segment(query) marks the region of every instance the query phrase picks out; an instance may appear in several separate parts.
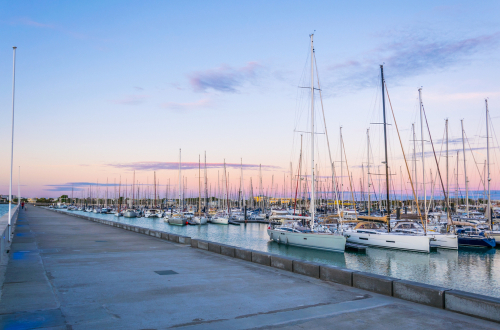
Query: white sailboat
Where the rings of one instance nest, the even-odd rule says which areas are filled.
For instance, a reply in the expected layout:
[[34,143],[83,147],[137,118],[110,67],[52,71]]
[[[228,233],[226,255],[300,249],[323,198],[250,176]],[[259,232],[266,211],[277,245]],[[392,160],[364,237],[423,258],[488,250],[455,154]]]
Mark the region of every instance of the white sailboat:
[[[388,160],[386,122],[385,99],[385,91],[384,93],[385,84],[383,72],[383,67],[381,64],[381,78],[384,134],[385,166],[386,173],[387,215],[385,218],[366,217],[358,217],[371,221],[369,222],[360,222],[352,229],[345,231],[344,234],[347,238],[347,242],[352,243],[385,248],[397,249],[429,253],[430,251],[430,242],[436,239],[426,234],[426,221],[424,221],[424,230],[422,234],[416,234],[404,232],[392,232],[390,224],[390,212],[389,179],[389,169]],[[424,197],[425,195],[425,184],[424,186]],[[383,227],[385,223],[388,227]]]
[[[311,173],[312,177],[311,182],[311,188],[310,217],[284,216],[282,225],[274,227],[270,225],[267,230],[270,239],[276,242],[307,248],[341,252],[345,251],[346,238],[340,234],[332,232],[327,228],[315,223],[315,174],[314,145],[315,141],[314,136],[315,129],[314,108],[314,57],[313,34],[311,34],[311,92]],[[301,226],[300,220],[309,222],[310,226],[309,228]]]
[[207,224],[207,218],[205,214],[202,214],[201,209],[201,156],[199,156],[199,197],[198,210],[196,214],[192,219],[192,223],[193,223],[197,225],[202,225]]
[[185,226],[187,224],[188,220],[186,216],[183,213],[182,187],[181,178],[181,149],[179,149],[179,209],[179,213],[173,215],[167,219],[168,223],[171,225]]

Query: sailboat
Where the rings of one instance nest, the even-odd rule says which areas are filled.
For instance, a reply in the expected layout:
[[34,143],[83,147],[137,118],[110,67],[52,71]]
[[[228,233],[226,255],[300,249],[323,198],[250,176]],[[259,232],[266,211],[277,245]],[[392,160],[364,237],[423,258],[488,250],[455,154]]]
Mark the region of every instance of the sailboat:
[[[389,170],[388,159],[386,119],[385,102],[385,84],[383,72],[383,66],[381,65],[382,100],[383,110],[384,139],[385,155],[386,185],[387,217],[376,217],[364,216],[358,217],[358,219],[367,220],[359,223],[352,229],[344,232],[347,242],[371,246],[428,253],[430,252],[430,241],[434,239],[426,234],[426,223],[424,222],[424,231],[423,235],[400,232],[391,232],[390,219],[391,212],[390,207]],[[386,224],[386,228],[383,226]]]
[[181,167],[181,149],[179,149],[179,212],[170,216],[167,221],[170,225],[172,225],[185,226],[188,222],[188,218],[184,215],[183,210],[182,190]]
[[[329,228],[322,226],[315,222],[315,214],[316,210],[315,201],[315,174],[314,145],[315,141],[314,136],[315,129],[314,108],[314,55],[313,34],[310,35],[311,55],[311,148],[311,168],[312,168],[310,213],[310,217],[289,215],[282,217],[283,224],[278,226],[270,225],[267,230],[270,239],[276,242],[307,248],[331,251],[344,252],[345,250],[346,238],[342,235],[331,231]],[[302,225],[301,220],[303,223],[310,222],[308,227]]]
[[228,225],[229,223],[230,210],[228,193],[229,195],[227,181],[226,168],[225,159],[224,161],[224,170],[225,192],[226,192],[225,196],[227,207],[227,211],[225,212],[221,211],[216,213],[211,219],[211,223],[215,224]]
[[201,159],[199,155],[199,197],[198,210],[194,217],[193,217],[191,222],[197,225],[202,225],[207,224],[207,219],[206,215],[201,212]]

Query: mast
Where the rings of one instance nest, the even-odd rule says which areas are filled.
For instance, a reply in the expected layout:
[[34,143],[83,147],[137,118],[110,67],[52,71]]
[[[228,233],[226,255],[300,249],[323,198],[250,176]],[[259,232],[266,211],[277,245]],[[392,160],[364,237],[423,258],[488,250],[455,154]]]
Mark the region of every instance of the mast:
[[390,206],[389,174],[388,157],[387,142],[387,126],[386,121],[385,100],[385,96],[384,87],[385,83],[383,73],[383,65],[380,65],[381,73],[381,84],[382,94],[383,114],[384,136],[385,159],[386,179],[386,194],[387,206],[386,204],[387,210],[388,232],[392,231],[391,230],[390,225],[390,215],[391,213]]
[[421,95],[422,88],[418,88],[419,96],[420,113],[421,131],[421,142],[422,148],[421,152],[422,158],[422,174],[423,172],[422,181],[423,186],[424,202],[424,222],[425,226],[424,231],[426,231],[427,227],[427,213],[428,215],[427,208],[426,190],[425,173],[425,164],[424,143],[423,118],[423,105]]
[[412,124],[413,137],[414,147],[414,153],[413,157],[414,161],[414,175],[415,179],[416,195],[417,203],[416,207],[418,207],[418,176],[417,167],[416,148],[416,138],[415,125],[413,122]]
[[240,159],[241,163],[240,168],[241,173],[240,178],[240,188],[239,195],[240,193],[241,203],[240,208],[241,210],[244,206],[243,188],[243,171],[242,162],[242,158]]
[[462,132],[463,151],[464,159],[464,174],[465,180],[466,200],[466,210],[467,218],[469,218],[469,207],[468,188],[468,181],[466,167],[465,147],[464,129],[463,126],[463,119],[461,120]]
[[371,202],[370,185],[371,187],[370,180],[370,146],[369,127],[367,130],[367,178],[368,184],[367,182],[368,190],[368,216],[372,215],[371,214]]
[[[447,217],[447,221],[449,225],[452,225],[451,216],[450,204],[449,199],[449,150],[449,146],[448,125],[448,119],[446,119],[446,179],[447,183],[446,190],[446,203]],[[449,229],[448,227],[447,232]]]
[[[343,178],[344,180],[343,171],[343,153],[344,155],[343,148],[343,144],[344,143],[340,142],[340,147],[341,159],[340,164],[341,162],[341,176],[340,180],[341,190],[341,215],[342,220],[343,220],[344,210],[344,191]],[[342,132],[342,125],[340,128],[340,141],[343,141]]]
[[459,197],[459,185],[458,181],[459,181],[458,177],[459,173],[459,152],[457,149],[457,164],[456,169],[457,167],[456,176],[456,212],[458,211]]
[[[179,149],[179,197],[179,210],[181,207],[181,199],[182,189],[181,172],[181,149]],[[179,211],[182,212],[182,210]]]
[[311,200],[310,204],[311,222],[311,230],[314,226],[315,206],[315,173],[314,150],[314,53],[313,38],[314,34],[310,34],[311,42],[311,169],[311,173],[312,177],[311,182]]
[[205,191],[205,198],[206,196],[205,203],[205,216],[208,210],[209,201],[208,203],[209,196],[208,198],[207,181],[207,176],[206,159],[206,152],[205,150],[204,167],[204,173]]
[[486,121],[487,143],[487,193],[488,197],[487,212],[487,217],[489,224],[490,230],[492,230],[491,206],[490,184],[491,179],[490,176],[490,171],[489,140],[489,116],[488,101],[489,100],[485,99],[486,111]]
[[199,154],[199,196],[198,215],[201,216],[201,157]]

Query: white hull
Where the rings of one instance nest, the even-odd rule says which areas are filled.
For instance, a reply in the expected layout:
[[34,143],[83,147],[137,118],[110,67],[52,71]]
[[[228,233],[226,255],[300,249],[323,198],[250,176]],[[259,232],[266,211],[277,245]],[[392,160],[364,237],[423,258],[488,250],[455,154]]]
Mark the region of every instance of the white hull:
[[346,239],[343,235],[320,233],[309,233],[293,232],[271,229],[266,229],[271,240],[280,243],[296,246],[315,249],[331,251],[344,252],[345,250]]
[[195,217],[192,219],[195,224],[202,225],[207,224],[207,218],[205,217]]
[[168,219],[168,223],[171,225],[175,225],[184,226],[186,225],[187,219],[182,217],[173,217]]
[[224,217],[216,217],[212,218],[211,222],[214,224],[219,224],[228,225],[228,220],[229,222],[228,218]]
[[494,238],[496,242],[497,247],[499,244],[500,246],[500,232],[498,231],[492,231],[488,233],[490,237]]
[[123,211],[123,216],[129,218],[133,218],[137,217],[137,214],[135,212],[131,211],[125,211],[124,213]]
[[352,243],[365,245],[378,247],[413,251],[429,253],[430,251],[430,236],[418,235],[410,235],[387,233],[371,233],[351,231],[348,231],[343,234],[347,237],[347,242]]
[[428,232],[428,236],[430,236],[435,239],[430,241],[430,246],[432,247],[450,249],[458,249],[458,240],[457,235],[449,234],[429,234]]

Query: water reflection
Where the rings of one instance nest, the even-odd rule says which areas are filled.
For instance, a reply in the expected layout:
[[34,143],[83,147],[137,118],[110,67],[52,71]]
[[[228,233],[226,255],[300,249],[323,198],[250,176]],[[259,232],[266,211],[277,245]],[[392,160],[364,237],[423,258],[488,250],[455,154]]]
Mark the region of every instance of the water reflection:
[[114,216],[80,212],[74,212],[85,215],[177,234],[236,246],[271,253],[362,271],[456,289],[493,296],[500,297],[500,277],[499,260],[500,256],[495,249],[488,250],[484,249],[468,248],[457,251],[437,249],[428,254],[373,248],[367,248],[366,254],[354,252],[339,253],[313,250],[290,246],[282,245],[270,241],[266,231],[267,226],[263,224],[220,225],[190,226],[172,226],[157,218],[119,218]]

